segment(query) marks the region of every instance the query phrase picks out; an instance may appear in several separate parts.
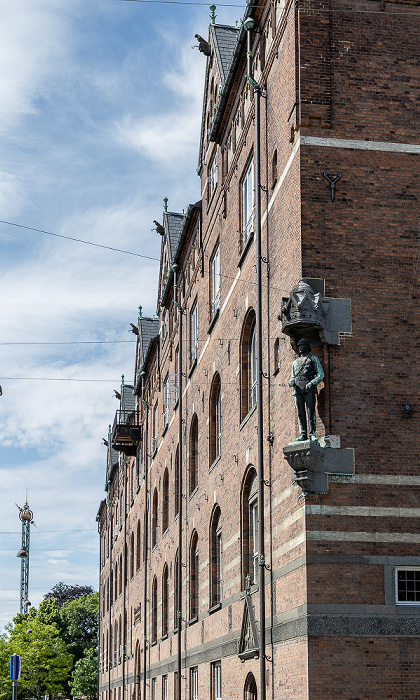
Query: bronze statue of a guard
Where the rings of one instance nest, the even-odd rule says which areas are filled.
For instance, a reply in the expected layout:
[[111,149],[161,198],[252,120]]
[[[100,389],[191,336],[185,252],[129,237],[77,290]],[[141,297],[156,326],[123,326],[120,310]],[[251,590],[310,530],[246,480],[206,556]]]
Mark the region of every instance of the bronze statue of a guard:
[[297,442],[308,440],[308,422],[309,424],[309,439],[316,442],[316,405],[317,385],[324,379],[324,373],[319,359],[314,355],[310,355],[311,347],[309,339],[303,338],[298,342],[299,357],[293,361],[292,365],[291,378],[288,385],[292,387],[297,411],[300,434],[296,441]]

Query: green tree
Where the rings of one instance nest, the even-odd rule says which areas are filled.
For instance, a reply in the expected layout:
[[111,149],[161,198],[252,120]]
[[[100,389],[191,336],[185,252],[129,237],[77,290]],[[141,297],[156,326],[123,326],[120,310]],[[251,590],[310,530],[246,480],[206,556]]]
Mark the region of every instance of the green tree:
[[9,678],[9,666],[10,656],[7,641],[5,635],[0,635],[0,700],[10,700],[11,695],[12,683]]
[[90,648],[85,650],[83,657],[76,662],[72,676],[70,687],[71,692],[74,698],[86,697],[90,700],[96,700],[97,696],[98,682],[98,661],[96,649]]
[[59,610],[61,622],[60,627],[62,631],[62,637],[68,646],[69,651],[74,655],[76,661],[82,658],[85,650],[89,648],[97,648],[98,642],[99,594],[97,592],[87,596],[82,596],[63,605]]
[[62,623],[60,613],[60,608],[55,598],[51,597],[43,600],[40,605],[36,614],[37,619],[43,623],[48,625],[55,624],[61,632],[61,627]]
[[89,596],[95,592],[92,586],[68,585],[60,582],[54,585],[50,592],[44,596],[44,600],[51,598],[54,598],[57,602],[59,607],[63,606],[64,604],[82,596]]
[[18,688],[22,695],[36,698],[40,700],[44,694],[58,694],[63,692],[63,684],[69,676],[73,663],[73,657],[68,651],[65,642],[60,638],[58,628],[54,625],[43,624],[36,615],[32,617],[26,616],[25,621],[18,620],[10,632],[10,636],[7,645],[8,654],[18,653],[22,660],[22,668]]

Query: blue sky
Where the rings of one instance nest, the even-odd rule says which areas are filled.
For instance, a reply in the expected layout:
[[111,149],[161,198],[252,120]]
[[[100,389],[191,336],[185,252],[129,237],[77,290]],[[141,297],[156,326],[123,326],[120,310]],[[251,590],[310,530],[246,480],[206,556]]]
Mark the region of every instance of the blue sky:
[[[205,59],[193,46],[195,32],[207,37],[209,7],[113,0],[30,0],[0,1],[0,220],[159,258],[161,238],[152,230],[154,219],[161,220],[163,196],[169,198],[169,210],[180,211],[200,198],[200,183],[196,174]],[[27,492],[37,527],[31,531],[30,600],[36,606],[56,582],[98,586],[98,539],[95,516],[103,495],[106,453],[101,441],[118,405],[113,395],[123,373],[128,383],[133,375],[135,346],[128,332],[130,322],[136,323],[139,303],[147,316],[156,310],[158,262],[106,250],[0,223],[0,381],[3,391],[0,402],[0,630],[19,609],[20,560],[15,556],[20,547],[20,523],[15,502],[22,506]],[[232,8],[217,7],[217,22],[231,24],[242,17],[244,5]]]

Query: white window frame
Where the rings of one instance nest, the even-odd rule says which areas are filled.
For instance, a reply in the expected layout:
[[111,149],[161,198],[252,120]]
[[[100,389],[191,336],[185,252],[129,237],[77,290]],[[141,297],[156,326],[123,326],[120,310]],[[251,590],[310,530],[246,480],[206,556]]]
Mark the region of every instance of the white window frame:
[[151,438],[151,453],[153,454],[157,450],[159,433],[158,434],[159,426],[159,404],[158,400],[155,404],[153,411],[153,434]]
[[250,393],[250,410],[254,408],[257,403],[257,366],[256,343],[256,324],[254,323],[251,335],[249,346],[249,371]]
[[[420,606],[420,566],[400,566],[395,568],[395,599],[396,605],[413,606]],[[416,592],[419,600],[409,601],[399,600],[398,595],[398,574],[403,571],[406,572],[417,572],[418,583],[416,587],[417,588]]]
[[166,338],[168,334],[168,311],[166,308],[163,313],[161,327],[161,336],[163,342]]
[[168,700],[168,675],[163,675],[162,678],[162,700]]
[[209,201],[211,200],[215,191],[217,187],[218,177],[218,154],[217,148],[210,166],[209,173]]
[[196,301],[193,306],[191,310],[190,319],[190,331],[191,335],[190,342],[191,365],[195,363],[197,359],[198,355],[198,306]]
[[220,247],[218,243],[214,251],[210,262],[211,276],[211,318],[213,318],[219,310],[220,306]]
[[221,670],[221,661],[217,661],[212,663],[212,700],[222,700],[222,693]]
[[169,372],[166,377],[164,382],[163,393],[163,429],[165,429],[169,423],[169,406],[170,384]]
[[190,670],[190,678],[191,696],[191,700],[199,700],[198,687],[198,667],[196,666],[197,667],[192,667]]
[[221,603],[222,599],[222,536],[221,517],[219,514],[219,518],[216,527],[216,543],[215,541],[216,549],[216,566],[218,570],[218,595],[219,599],[218,602]]
[[254,158],[252,157],[243,176],[241,187],[242,191],[242,246],[244,247],[254,232],[255,206],[254,175]]
[[219,382],[218,392],[216,397],[215,414],[215,419],[216,426],[215,424],[216,434],[216,458],[218,458],[221,454],[222,431],[221,426],[221,385]]

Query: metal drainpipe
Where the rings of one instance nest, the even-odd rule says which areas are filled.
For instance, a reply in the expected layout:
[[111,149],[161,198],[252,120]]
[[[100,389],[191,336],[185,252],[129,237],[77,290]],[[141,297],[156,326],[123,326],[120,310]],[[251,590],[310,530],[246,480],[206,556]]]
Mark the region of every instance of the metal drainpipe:
[[[113,641],[111,638],[112,632],[111,616],[112,612],[111,596],[113,595],[113,591],[111,592],[112,557],[113,545],[113,511],[112,500],[109,498],[109,506],[110,528],[111,530],[109,548],[110,546],[109,557],[110,562],[109,567],[108,589],[109,611],[109,620],[108,629],[109,633],[107,654],[108,656],[108,698],[111,699],[111,668],[112,664],[111,661]],[[108,493],[111,486],[110,482],[108,482]],[[109,450],[111,450],[111,442],[109,442]]]
[[148,405],[144,399],[144,379],[145,373],[143,370],[141,373],[142,382],[141,399],[145,407],[145,428],[144,433],[145,455],[144,479],[145,481],[145,499],[144,522],[144,585],[143,608],[144,623],[143,627],[144,645],[143,680],[143,700],[146,700],[146,695],[147,685],[146,681],[147,669],[147,600],[147,577],[148,555],[148,413],[149,409]]
[[122,666],[122,700],[125,700],[125,679],[126,663],[127,631],[126,608],[126,591],[128,575],[127,564],[127,506],[127,468],[128,466],[126,460],[121,458],[125,468],[124,473],[124,569],[123,602],[123,633],[122,637],[123,641]]
[[178,317],[179,322],[178,333],[178,419],[178,556],[177,569],[178,583],[177,600],[178,604],[177,617],[177,700],[181,700],[182,644],[181,640],[182,624],[182,360],[182,309],[177,299],[178,293],[178,287],[177,283],[179,266],[175,263],[172,267],[174,274],[174,302],[177,307],[179,312]]
[[263,381],[262,360],[262,262],[261,239],[261,179],[260,126],[260,99],[261,95],[260,86],[252,78],[252,31],[254,27],[254,21],[251,17],[246,19],[244,24],[247,34],[247,74],[248,80],[254,89],[254,116],[255,130],[254,151],[255,173],[255,228],[256,250],[257,299],[256,320],[257,370],[257,398],[258,462],[258,498],[259,530],[258,534],[259,562],[259,608],[260,630],[260,648],[259,652],[260,668],[260,694],[261,700],[265,700],[266,696],[266,632],[265,625],[266,615],[265,592],[265,539],[264,516],[264,464],[263,435],[264,426],[263,421]]

